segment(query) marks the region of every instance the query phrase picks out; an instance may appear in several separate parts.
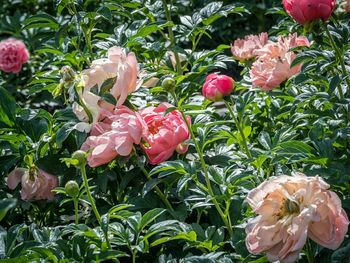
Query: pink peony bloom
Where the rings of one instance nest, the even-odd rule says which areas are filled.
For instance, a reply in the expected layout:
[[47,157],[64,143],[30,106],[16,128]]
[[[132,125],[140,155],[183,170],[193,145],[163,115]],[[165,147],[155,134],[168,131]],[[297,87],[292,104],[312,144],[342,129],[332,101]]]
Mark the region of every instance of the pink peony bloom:
[[[167,103],[163,103],[156,107],[150,107],[140,110],[140,114],[148,128],[148,132],[144,138],[145,139],[145,143],[141,145],[148,157],[149,163],[155,165],[168,160],[173,154],[176,151],[181,154],[185,153],[189,146],[183,143],[190,138],[190,133],[184,120],[180,112],[175,110],[165,114],[165,111],[169,108],[174,106]],[[187,115],[187,121],[191,124],[191,119]]]
[[58,186],[58,181],[57,177],[47,173],[44,171],[35,167],[29,169],[19,168],[14,169],[8,176],[7,182],[9,189],[14,189],[20,182],[22,187],[21,192],[21,198],[24,200],[42,200],[44,199],[53,200],[55,193],[51,191]]
[[234,81],[231,77],[225,75],[211,74],[209,75],[208,75],[202,89],[202,92],[203,96],[212,101],[219,101],[223,99],[223,97],[227,96],[233,91],[235,82]]
[[17,73],[21,71],[22,67],[22,65],[28,61],[29,57],[29,53],[25,45],[22,41],[14,39],[15,38],[10,38],[0,42],[0,70],[1,70],[7,73]]
[[231,51],[234,57],[239,60],[241,61],[245,61],[251,59],[255,57],[254,52],[256,49],[260,49],[261,48],[268,43],[268,34],[265,32],[258,35],[249,35],[247,36],[243,39],[238,39],[234,41],[233,45],[231,45]]
[[324,21],[328,20],[332,13],[335,6],[336,2],[335,0],[283,0],[283,5],[287,13],[295,20],[300,24],[303,25],[310,22],[320,19],[324,20]]
[[[79,94],[86,106],[93,116],[93,123],[96,123],[99,119],[101,107],[113,112],[114,106],[104,100],[98,95],[102,93],[109,93],[114,96],[117,102],[117,107],[121,106],[125,101],[128,95],[139,88],[143,82],[138,79],[138,64],[134,53],[126,54],[124,50],[118,47],[113,47],[108,50],[108,58],[98,59],[93,61],[90,69],[86,70],[82,72],[82,77],[85,85],[80,94]],[[81,107],[76,105],[72,109],[81,121],[87,121],[87,115]],[[110,87],[102,86],[104,82],[109,79],[112,79]]]
[[279,260],[283,263],[295,262],[308,237],[319,244],[327,248],[336,249],[340,246],[348,229],[349,220],[345,212],[342,208],[340,199],[336,194],[328,189],[330,186],[319,177],[308,177],[303,174],[299,173],[293,176],[285,176],[273,177],[260,185],[249,193],[246,200],[258,216],[247,223],[246,229],[246,244],[249,251],[254,254],[266,252],[269,260],[274,261]]
[[87,151],[91,150],[91,153],[88,155],[87,160],[90,167],[96,167],[110,162],[118,156],[126,156],[130,155],[134,144],[140,144],[141,138],[146,132],[146,126],[139,114],[132,111],[124,106],[117,108],[112,112],[102,109],[101,112],[102,121],[98,122],[93,125],[90,135],[81,147],[82,150]]
[[279,86],[283,82],[300,72],[301,66],[303,65],[298,65],[291,68],[292,63],[296,57],[296,53],[289,50],[298,46],[310,46],[309,41],[304,37],[299,37],[295,34],[286,37],[279,37],[277,43],[271,43],[267,44],[262,48],[253,52],[259,58],[254,62],[250,71],[250,75],[254,87],[259,87],[265,91],[269,91]]

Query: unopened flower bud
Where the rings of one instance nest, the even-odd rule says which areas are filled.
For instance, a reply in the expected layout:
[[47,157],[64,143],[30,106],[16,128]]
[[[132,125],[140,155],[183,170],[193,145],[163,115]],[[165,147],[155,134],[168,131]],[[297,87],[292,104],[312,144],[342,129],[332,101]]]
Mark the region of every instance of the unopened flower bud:
[[162,88],[167,91],[171,91],[174,90],[176,82],[175,81],[173,78],[168,77],[166,78],[162,81]]
[[86,163],[86,153],[84,151],[80,150],[76,151],[72,154],[72,159],[76,159],[78,162],[77,166],[85,165]]
[[70,197],[75,198],[79,195],[79,186],[77,182],[72,180],[71,180],[67,182],[65,186],[65,190],[66,192]]
[[202,89],[203,96],[212,101],[219,101],[223,99],[223,97],[230,95],[234,88],[234,84],[235,84],[234,80],[230,77],[225,75],[211,74],[209,75],[208,75]]

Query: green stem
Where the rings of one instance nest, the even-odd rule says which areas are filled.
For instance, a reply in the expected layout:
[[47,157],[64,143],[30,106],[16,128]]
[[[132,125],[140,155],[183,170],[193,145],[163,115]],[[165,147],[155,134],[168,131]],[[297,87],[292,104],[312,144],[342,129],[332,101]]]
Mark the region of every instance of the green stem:
[[[237,128],[242,138],[242,141],[243,147],[246,153],[249,158],[252,158],[252,156],[248,147],[247,141],[243,131],[242,127],[234,113],[232,107],[229,102],[228,103],[225,99],[224,101],[229,112],[231,116],[234,121]],[[232,103],[233,105],[233,102]]]
[[185,65],[183,67],[185,70],[187,66],[190,62],[193,56],[193,54],[196,49],[196,48],[204,33],[205,32],[201,32],[196,40],[193,42],[190,56],[186,59]]
[[307,240],[306,245],[305,252],[309,263],[314,263],[314,257],[313,252],[310,241],[311,240]]
[[102,219],[101,221],[101,217],[96,207],[96,205],[92,196],[90,190],[89,186],[86,172],[85,165],[81,165],[80,168],[83,179],[84,184],[87,194],[89,201],[96,218],[97,218],[99,224],[101,225]]
[[75,224],[79,224],[78,209],[78,200],[77,198],[73,198],[74,207],[75,213]]
[[215,195],[212,189],[212,188],[208,173],[207,166],[204,159],[203,154],[198,143],[196,139],[193,131],[184,113],[181,109],[178,109],[182,116],[191,135],[191,138],[194,143],[195,147],[200,159],[202,170],[204,174],[205,179],[207,188],[207,190],[215,207],[228,230],[230,235],[232,236],[233,235],[233,231],[232,226],[229,222],[226,216],[222,210],[220,206],[215,197]]
[[211,197],[212,200],[215,207],[218,212],[228,231],[231,236],[233,235],[233,231],[232,226],[230,223],[230,220],[228,220],[226,215],[225,215],[215,197],[215,195],[212,189],[207,169],[207,166],[204,159],[202,151],[197,141],[191,126],[187,119],[187,118],[183,111],[178,106],[178,101],[176,95],[173,91],[169,91],[174,100],[177,107],[177,110],[181,113],[182,117],[184,120],[189,131],[196,150],[199,156],[206,183],[206,192],[208,192]]
[[80,96],[78,91],[77,90],[76,85],[74,88],[77,95],[78,96],[79,104],[80,105],[82,106],[84,110],[88,117],[89,123],[92,123],[93,122],[93,118],[91,113],[85,104],[85,103],[81,97]]
[[[98,211],[94,200],[91,194],[88,182],[85,166],[85,164],[81,164],[79,168],[80,168],[83,179],[85,190],[86,188],[87,195],[91,206],[96,218],[97,218],[99,224],[101,227],[102,219]],[[105,238],[106,243],[108,248],[111,249],[111,247],[108,236],[108,229],[107,231],[103,231]],[[116,261],[114,260],[113,260],[114,262]]]
[[[174,212],[174,210],[171,204],[168,200],[166,196],[164,194],[157,185],[155,188],[156,192],[168,209],[172,212]],[[151,177],[145,168],[141,165],[139,165],[140,168],[143,172],[146,177],[150,182],[151,178]]]
[[91,32],[92,28],[90,28],[90,22],[89,24],[89,28],[86,30],[83,29],[83,33],[85,38],[86,44],[88,48],[89,53],[92,61],[93,59],[94,61],[94,56],[91,43]]
[[[68,8],[71,12],[71,13],[76,15],[78,23],[77,25],[77,29],[79,33],[78,35],[80,35],[80,31],[79,24],[81,20],[81,17],[76,8],[74,3],[73,2],[71,6],[68,6]],[[80,48],[80,37],[78,37],[78,42],[76,46],[73,41],[72,43],[74,46],[78,51],[85,62],[88,66],[90,66],[90,62],[87,57],[87,56],[84,55]]]
[[[348,87],[349,89],[350,87],[350,80],[348,72],[347,72],[344,60],[344,58],[341,53],[332,36],[330,32],[326,23],[324,23],[325,30],[328,37],[334,50],[335,50],[336,57],[337,57],[340,63],[342,70],[343,75],[345,76]],[[338,86],[338,91],[341,99],[344,99],[344,95],[341,86]]]
[[[165,11],[166,18],[167,20],[170,24],[168,27],[168,29],[169,39],[171,43],[171,47],[174,47],[176,43],[175,41],[175,37],[172,29],[172,25],[171,25],[173,22],[171,18],[171,13],[168,7],[167,2],[166,0],[162,0],[163,4],[163,7]],[[175,56],[176,64],[176,68],[179,75],[182,75],[183,73],[179,56],[177,52],[173,50]]]

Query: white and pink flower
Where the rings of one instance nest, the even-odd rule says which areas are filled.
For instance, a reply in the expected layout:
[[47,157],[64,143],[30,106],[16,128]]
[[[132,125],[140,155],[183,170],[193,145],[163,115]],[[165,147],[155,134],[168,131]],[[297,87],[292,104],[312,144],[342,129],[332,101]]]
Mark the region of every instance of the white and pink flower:
[[[142,82],[138,77],[139,71],[137,60],[135,54],[131,52],[127,54],[125,52],[122,48],[117,47],[113,47],[108,50],[108,58],[98,59],[93,61],[90,69],[84,70],[82,73],[82,77],[84,86],[79,95],[87,108],[90,112],[93,118],[92,122],[95,123],[99,120],[100,114],[100,109],[106,109],[113,112],[114,106],[102,99],[99,95],[101,93],[109,93],[116,99],[117,103],[116,107],[121,106],[125,101],[128,95],[136,90],[141,86]],[[80,105],[73,105],[73,110],[77,116],[82,121],[88,121],[88,116],[84,110]],[[109,79],[115,80],[114,82],[108,90],[101,91],[104,82]]]
[[317,243],[327,248],[335,250],[340,246],[348,229],[349,220],[346,213],[342,208],[340,199],[335,193],[329,190],[329,186],[324,180],[319,177],[308,177],[303,174],[299,173],[293,176],[285,176],[273,177],[263,183],[249,193],[246,200],[253,210],[258,216],[248,222],[246,229],[247,236],[246,241],[247,248],[251,253],[256,254],[265,252],[271,262],[278,260],[283,263],[295,262],[308,237]]

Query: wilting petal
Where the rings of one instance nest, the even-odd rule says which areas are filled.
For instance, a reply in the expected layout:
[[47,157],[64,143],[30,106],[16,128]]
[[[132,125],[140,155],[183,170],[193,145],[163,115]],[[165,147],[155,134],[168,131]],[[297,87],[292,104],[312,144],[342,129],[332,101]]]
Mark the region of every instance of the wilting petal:
[[15,189],[20,182],[21,182],[22,178],[22,177],[27,170],[28,169],[20,168],[16,168],[8,175],[7,184],[10,189]]

